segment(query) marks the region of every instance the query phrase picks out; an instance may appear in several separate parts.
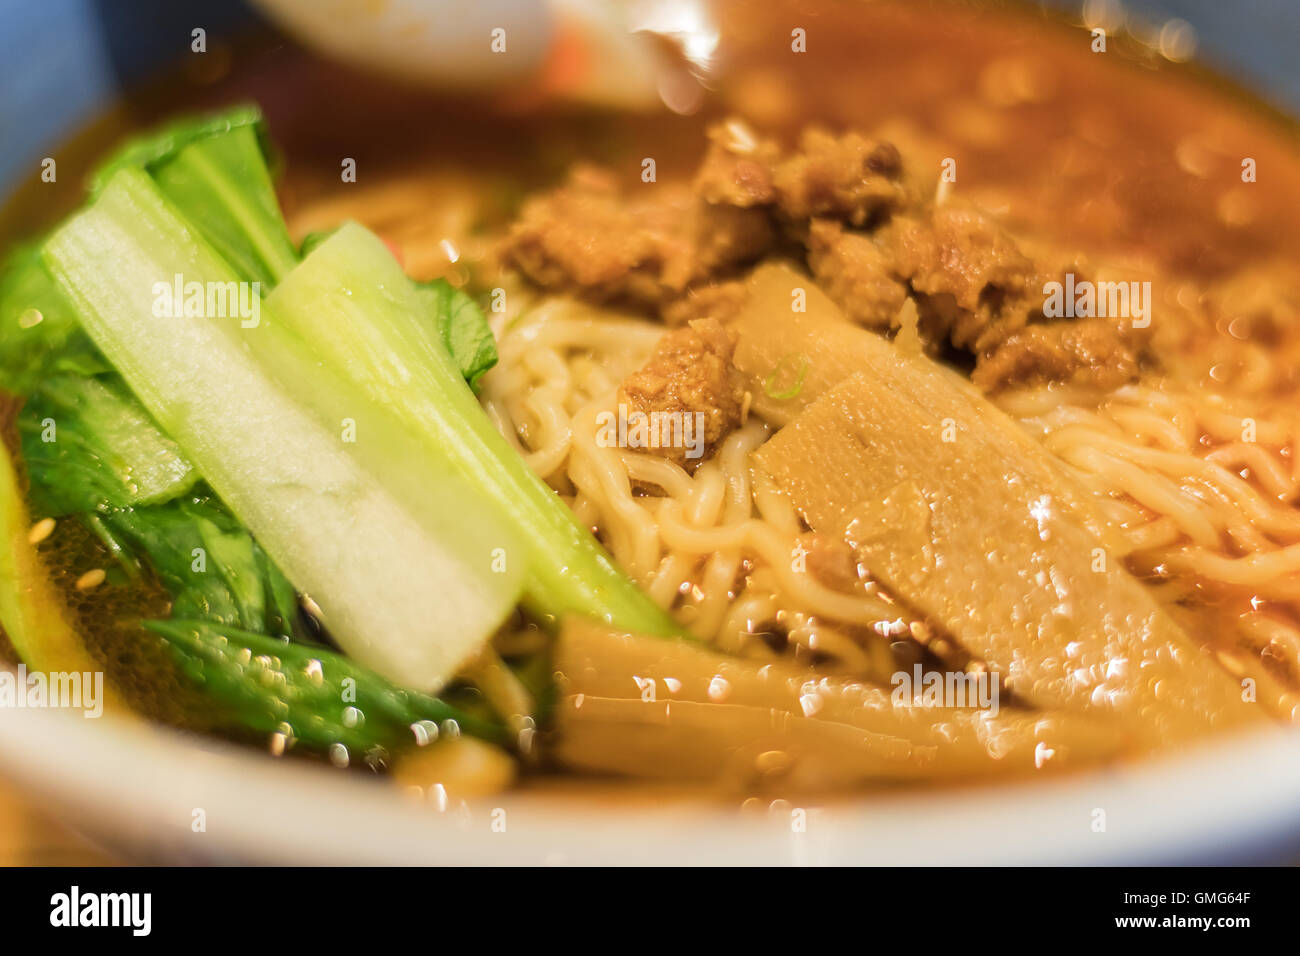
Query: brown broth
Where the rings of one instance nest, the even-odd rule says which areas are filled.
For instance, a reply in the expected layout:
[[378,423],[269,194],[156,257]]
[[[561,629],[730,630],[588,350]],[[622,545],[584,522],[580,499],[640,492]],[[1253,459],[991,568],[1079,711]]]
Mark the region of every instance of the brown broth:
[[[126,98],[55,152],[62,173],[57,184],[41,184],[33,174],[0,212],[0,240],[31,234],[80,202],[82,177],[98,155],[124,134],[176,111],[193,111],[248,98],[261,103],[285,160],[280,189],[290,218],[310,202],[342,192],[338,168],[343,156],[357,159],[361,186],[398,176],[473,174],[473,182],[493,187],[486,209],[503,213],[528,188],[553,180],[579,157],[625,166],[632,181],[641,156],[655,156],[663,179],[691,171],[702,150],[702,129],[720,116],[739,113],[759,128],[789,135],[808,123],[869,128],[904,118],[958,162],[958,188],[1046,238],[1101,253],[1137,256],[1173,271],[1208,278],[1267,256],[1294,257],[1300,248],[1294,213],[1300,209],[1300,156],[1295,129],[1261,104],[1195,67],[1169,63],[1134,43],[1114,38],[1107,54],[1091,53],[1087,32],[1006,4],[934,2],[783,2],[721,2],[723,79],[700,115],[621,115],[551,105],[524,112],[515,99],[442,98],[388,84],[314,57],[279,38],[262,36],[222,51],[222,76],[183,71]],[[790,31],[798,25],[808,31],[808,53],[790,52]],[[1242,184],[1240,161],[1249,155],[1258,163],[1259,182]]]

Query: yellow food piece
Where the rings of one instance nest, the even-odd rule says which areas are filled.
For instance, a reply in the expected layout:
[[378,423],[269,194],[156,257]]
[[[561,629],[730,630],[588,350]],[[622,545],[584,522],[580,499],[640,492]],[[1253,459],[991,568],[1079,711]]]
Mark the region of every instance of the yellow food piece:
[[[7,448],[0,441],[0,625],[16,651],[30,671],[73,673],[97,672],[103,669],[89,655],[65,605],[53,586],[30,541],[32,522],[24,505],[17,477]],[[114,692],[105,686],[105,710],[120,715],[128,712]]]
[[860,562],[894,593],[956,637],[969,652],[1000,671],[1010,689],[1031,704],[1092,715],[1124,717],[1148,745],[1263,717],[1256,707],[1242,701],[1242,688],[1187,636],[1095,534],[1098,521],[1085,498],[1046,451],[1027,437],[1012,420],[928,359],[902,357],[886,340],[847,325],[835,355],[858,370],[813,401],[756,454],[756,463],[769,473],[816,532],[843,536],[854,548]]
[[889,689],[861,681],[830,677],[784,663],[762,663],[715,654],[692,642],[623,634],[586,619],[567,619],[557,643],[555,661],[561,694],[557,708],[555,756],[570,768],[652,778],[723,782],[747,787],[768,784],[813,790],[855,786],[869,780],[934,780],[1072,766],[1113,755],[1123,747],[1123,730],[1059,714],[1047,715],[1007,708],[996,713],[971,707],[897,706]]
[[460,736],[441,740],[418,750],[411,751],[399,757],[392,773],[395,782],[404,788],[417,790],[426,799],[466,800],[502,792],[510,787],[515,778],[516,763],[504,750],[476,738]]

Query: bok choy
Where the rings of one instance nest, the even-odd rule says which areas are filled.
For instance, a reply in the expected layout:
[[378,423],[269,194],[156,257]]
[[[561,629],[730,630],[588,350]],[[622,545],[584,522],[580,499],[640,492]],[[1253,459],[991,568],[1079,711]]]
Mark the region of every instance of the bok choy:
[[[496,740],[500,729],[423,694],[445,684],[519,601],[545,623],[575,612],[652,635],[678,633],[677,625],[619,570],[584,526],[496,432],[472,393],[497,358],[492,332],[472,298],[444,281],[412,282],[378,238],[350,223],[294,247],[275,200],[265,127],[256,108],[240,107],[212,116],[181,120],[126,144],[94,173],[89,204],[42,243],[21,247],[0,271],[0,388],[23,399],[18,428],[34,517],[77,518],[97,534],[131,579],[159,581],[171,596],[170,620],[141,622],[170,647],[182,670],[247,730],[288,735],[305,748],[399,746],[413,722],[452,719],[466,732]],[[314,681],[321,669],[365,686],[372,710],[360,734],[341,717],[335,685],[293,687],[304,671]],[[313,643],[298,595],[307,593],[345,657]],[[293,686],[268,687],[268,668]]]
[[525,603],[536,615],[555,620],[573,612],[654,636],[681,633],[674,621],[624,574],[552,490],[533,473],[484,415],[444,346],[422,321],[422,301],[382,241],[359,224],[348,223],[318,245],[267,299],[278,320],[298,334],[322,363],[399,419],[413,447],[420,447],[431,459],[449,464],[492,502],[496,513],[522,532],[527,546]]
[[[521,576],[517,564],[498,556],[521,553],[513,534],[460,478],[430,462],[414,463],[394,429],[375,428],[375,438],[350,441],[348,419],[324,420],[312,399],[327,393],[355,411],[351,421],[383,419],[383,411],[362,398],[345,401],[346,382],[321,380],[321,372],[302,367],[303,378],[273,378],[250,354],[250,347],[281,362],[299,362],[305,346],[277,326],[268,306],[255,324],[216,315],[176,317],[157,307],[159,294],[175,276],[206,288],[238,286],[239,277],[174,209],[146,173],[129,167],[117,171],[90,206],[59,229],[46,243],[46,263],[76,307],[84,328],[149,411],[300,590],[313,595],[335,640],[362,664],[418,689],[440,688],[515,606]],[[417,463],[427,490],[422,501],[411,492]]]
[[375,747],[390,750],[411,739],[413,728],[418,728],[419,739],[427,742],[447,733],[467,733],[499,743],[504,738],[501,727],[428,695],[400,688],[338,654],[319,647],[279,641],[256,633],[218,627],[209,622],[175,619],[148,622],[146,627],[167,639],[180,659],[182,670],[238,715],[241,724],[249,730],[268,735],[282,734],[285,747],[292,744],[318,751],[332,750],[333,759],[374,752]]

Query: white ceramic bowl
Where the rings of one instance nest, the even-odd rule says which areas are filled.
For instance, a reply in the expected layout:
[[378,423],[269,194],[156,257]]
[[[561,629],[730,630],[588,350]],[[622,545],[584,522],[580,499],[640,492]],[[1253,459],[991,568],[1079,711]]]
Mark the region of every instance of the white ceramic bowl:
[[[642,789],[639,796],[614,799],[529,789],[447,813],[412,803],[390,784],[181,735],[160,728],[51,711],[0,711],[0,772],[73,826],[106,842],[129,859],[164,862],[749,864],[1215,862],[1300,860],[1300,737],[1275,731],[1215,742],[1191,753],[1044,782],[931,791],[899,790],[842,800],[819,809],[778,806],[756,817],[732,806]],[[110,99],[115,84],[160,61],[176,34],[175,24],[143,22],[108,45],[96,16],[69,0],[52,0],[37,7],[15,5],[0,15],[0,45],[14,81],[0,84],[0,123],[23,131],[0,161],[0,183],[14,178],[43,148]],[[1211,0],[1178,0],[1179,11],[1207,25],[1202,34],[1215,58],[1251,73],[1286,101],[1297,102],[1293,49],[1284,42],[1297,28],[1286,0],[1259,4],[1260,19],[1240,33],[1212,28],[1214,15],[1240,22],[1237,13]],[[206,2],[207,21],[219,22],[219,4]],[[1105,832],[1095,830],[1098,809],[1105,814]],[[195,832],[196,810],[202,810],[205,828]]]
[[[444,811],[412,800],[389,783],[182,735],[136,721],[94,720],[60,711],[10,710],[0,722],[0,763],[3,773],[67,822],[134,861],[173,863],[751,865],[1283,862],[1300,858],[1300,737],[1273,731],[1222,741],[1183,756],[1053,780],[926,792],[902,790],[800,808],[781,804],[759,813],[741,811],[732,804],[652,790],[630,797],[527,789]],[[1104,811],[1105,830],[1096,830],[1097,810]]]

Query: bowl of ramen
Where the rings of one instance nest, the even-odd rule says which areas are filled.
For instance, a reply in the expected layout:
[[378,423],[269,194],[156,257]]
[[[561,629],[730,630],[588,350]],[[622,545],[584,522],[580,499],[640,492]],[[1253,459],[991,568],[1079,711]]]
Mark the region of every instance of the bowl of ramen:
[[576,102],[588,60],[562,30],[533,84],[434,91],[314,54],[268,29],[196,31],[184,65],[152,74],[60,146],[41,140],[0,220],[0,626],[0,748],[6,775],[130,858],[173,861],[480,863],[1176,862],[1283,859],[1300,840],[1300,353],[1296,213],[1300,208],[1300,143],[1287,116],[1197,64],[1194,26],[1182,19],[1147,23],[1108,3],[1060,14],[1014,4],[826,3],[709,6],[710,27],[654,103]]

